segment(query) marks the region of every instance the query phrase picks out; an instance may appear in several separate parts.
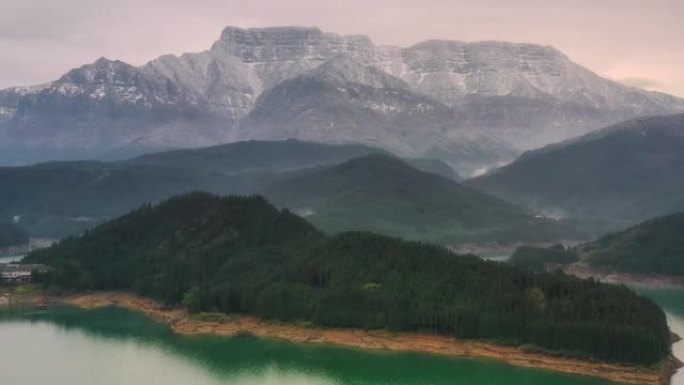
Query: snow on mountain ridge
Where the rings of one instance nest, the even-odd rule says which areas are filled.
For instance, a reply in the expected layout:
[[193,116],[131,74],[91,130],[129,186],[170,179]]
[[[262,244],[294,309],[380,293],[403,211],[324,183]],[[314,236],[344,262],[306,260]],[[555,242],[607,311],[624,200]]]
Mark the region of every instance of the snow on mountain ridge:
[[[109,134],[109,123],[120,130],[122,117],[144,117],[140,127],[127,129],[126,142],[133,136],[132,148],[143,140],[149,143],[163,143],[165,147],[185,147],[193,133],[181,133],[185,129],[198,129],[200,117],[212,120],[210,129],[196,131],[193,144],[238,137],[238,124],[254,110],[261,96],[287,81],[302,76],[317,77],[341,90],[339,94],[377,114],[402,116],[412,111],[415,116],[427,116],[426,111],[438,116],[412,121],[411,129],[419,131],[426,127],[425,120],[433,121],[436,127],[459,126],[459,139],[468,129],[487,139],[480,147],[474,139],[460,152],[506,147],[502,140],[521,148],[529,148],[572,137],[631,117],[684,111],[684,100],[667,95],[635,89],[601,77],[575,63],[554,47],[502,42],[466,42],[442,40],[429,40],[409,47],[377,46],[365,35],[343,36],[307,27],[240,28],[227,26],[209,50],[177,56],[164,55],[139,67],[102,58],[91,64],[73,70],[54,82],[34,88],[17,88],[0,91],[0,120],[11,135],[25,135],[24,121],[32,121],[31,132],[38,132],[43,125],[59,125],[64,131],[61,141],[68,142],[68,129],[88,127],[96,121],[104,121],[101,130]],[[324,133],[351,140],[353,136],[367,137],[364,132],[351,131],[341,136],[333,132],[350,128],[324,115],[314,115],[304,110],[315,124],[309,126],[322,141]],[[354,83],[370,87],[364,100],[354,98]],[[451,145],[437,147],[433,150],[447,158]],[[275,118],[272,125],[263,129],[280,130]],[[410,100],[420,100],[410,109],[405,102]],[[404,143],[392,143],[392,147],[408,146]],[[389,90],[397,95],[382,95]]]
[[[212,79],[234,97],[224,95],[224,102],[236,98],[240,102],[227,105],[228,109],[239,107],[232,115],[243,116],[261,93],[285,80],[298,76],[337,56],[346,56],[364,65],[372,65],[404,81],[413,89],[452,106],[460,105],[466,95],[497,96],[515,96],[541,100],[556,99],[560,102],[570,102],[605,110],[634,110],[634,115],[665,112],[679,108],[684,109],[684,101],[670,96],[636,89],[602,78],[574,62],[554,47],[523,43],[493,42],[467,42],[443,40],[430,40],[405,48],[389,46],[375,46],[367,36],[345,36],[322,32],[319,28],[294,27],[249,28],[226,27],[218,40],[209,51],[193,55],[194,61],[188,56],[159,58],[147,64],[145,69],[166,75],[196,92],[205,92],[209,81],[209,67],[214,66],[221,75]],[[235,76],[224,75],[228,71]]]
[[[362,35],[346,36],[324,32],[314,27],[298,27],[242,28],[227,26],[209,51],[184,54],[180,56],[164,55],[137,69],[148,76],[168,79],[197,103],[203,103],[214,113],[238,119],[247,114],[262,91],[291,78],[298,76],[337,56],[346,56],[364,65],[371,65],[403,80],[416,91],[423,93],[449,105],[460,105],[465,95],[498,96],[510,95],[535,99],[555,98],[560,101],[578,103],[600,109],[632,109],[639,114],[657,113],[661,110],[684,109],[684,100],[667,95],[635,89],[601,77],[574,63],[561,52],[551,46],[490,41],[470,42],[443,40],[428,40],[409,47],[377,46],[367,37]],[[100,59],[91,65],[100,75],[109,67],[112,85],[116,83],[117,67],[126,63]],[[10,90],[19,95],[38,93],[49,85],[37,88],[17,88]]]

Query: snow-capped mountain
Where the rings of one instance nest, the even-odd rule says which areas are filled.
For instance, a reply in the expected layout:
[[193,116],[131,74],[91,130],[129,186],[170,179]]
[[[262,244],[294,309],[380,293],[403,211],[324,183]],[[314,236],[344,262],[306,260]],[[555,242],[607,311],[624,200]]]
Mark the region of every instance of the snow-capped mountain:
[[[0,91],[0,162],[23,162],[70,157],[117,157],[158,149],[200,146],[254,137],[290,137],[331,141],[352,141],[367,142],[409,155],[439,154],[452,164],[464,161],[456,149],[478,153],[469,169],[498,164],[518,151],[572,137],[630,117],[684,111],[684,100],[670,96],[631,88],[603,78],[578,65],[553,48],[529,44],[489,42],[426,41],[408,48],[377,46],[365,36],[343,36],[323,32],[316,28],[289,27],[250,29],[227,27],[208,51],[159,57],[140,67],[103,59],[71,71],[51,84]],[[326,87],[322,100],[308,99],[312,108],[304,115],[306,95],[297,95],[297,99],[281,100],[303,89],[303,81],[320,93]],[[273,110],[284,111],[288,105],[292,109],[278,119]],[[346,115],[343,110],[353,107],[356,114]],[[492,154],[481,158],[479,152]]]
[[426,155],[444,160],[460,173],[469,175],[475,172],[484,164],[506,163],[515,157],[517,150],[507,143],[483,131],[467,129],[460,124],[464,119],[460,112],[423,94],[415,92],[403,81],[371,66],[365,66],[348,56],[337,56],[296,78],[285,81],[262,93],[251,112],[240,121],[238,137],[242,139],[276,139],[297,138],[310,141],[344,143],[355,142],[383,147],[395,153],[411,157],[422,157]]
[[230,140],[226,123],[207,113],[200,95],[191,94],[181,90],[166,78],[154,76],[121,61],[113,61],[102,58],[95,62],[70,71],[59,79],[49,84],[28,88],[16,88],[0,92],[0,103],[5,102],[6,119],[0,121],[0,146],[3,150],[2,161],[15,160],[25,162],[89,157],[102,158],[116,158],[167,148],[176,148],[183,142],[192,147],[209,145]]
[[516,96],[532,99],[541,99],[552,97],[560,101],[610,110],[632,109],[638,112],[651,112],[660,108],[669,109],[673,104],[681,106],[682,101],[668,95],[634,89],[602,78],[574,62],[553,47],[530,44],[518,44],[503,42],[480,42],[470,43],[455,41],[431,40],[406,48],[387,47],[383,49],[385,59],[377,63],[388,72],[405,80],[409,85],[450,105],[459,105],[464,95],[495,96]]
[[472,43],[434,40],[424,42],[408,48],[384,48],[385,58],[378,65],[407,82],[412,88],[465,112],[470,126],[483,128],[525,149],[532,148],[582,134],[605,125],[637,116],[660,114],[684,110],[684,101],[669,95],[632,88],[604,78],[571,61],[567,56],[552,47],[529,44],[518,44],[502,42],[480,42]]

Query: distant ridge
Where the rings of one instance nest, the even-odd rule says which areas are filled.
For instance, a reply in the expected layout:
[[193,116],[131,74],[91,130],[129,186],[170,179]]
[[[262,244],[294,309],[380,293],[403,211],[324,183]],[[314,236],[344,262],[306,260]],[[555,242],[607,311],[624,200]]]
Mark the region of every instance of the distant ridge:
[[[0,167],[0,179],[3,187],[0,191],[0,222],[10,220],[16,215],[21,216],[23,225],[35,236],[59,238],[75,234],[146,203],[155,203],[178,194],[201,190],[217,194],[252,194],[260,191],[279,178],[331,166],[355,158],[374,153],[384,153],[381,149],[355,144],[335,145],[288,140],[284,141],[248,141],[191,150],[178,150],[144,155],[130,160],[113,162],[85,161],[51,162],[22,167]],[[438,173],[451,180],[460,178],[445,163],[431,159],[408,159],[416,168]]]
[[571,216],[599,223],[599,228],[606,230],[617,230],[654,217],[684,211],[684,114],[635,119],[603,129],[579,138],[527,153],[510,165],[494,171],[487,175],[468,181],[468,185],[502,198],[532,207],[553,215]]
[[535,217],[525,209],[486,195],[436,174],[422,172],[394,157],[381,154],[370,154],[316,171],[278,180],[265,189],[263,193],[278,205],[291,208],[325,231],[332,233],[353,230],[368,230],[404,238],[448,244],[467,242],[496,242],[545,241],[582,238],[582,234],[565,223]]

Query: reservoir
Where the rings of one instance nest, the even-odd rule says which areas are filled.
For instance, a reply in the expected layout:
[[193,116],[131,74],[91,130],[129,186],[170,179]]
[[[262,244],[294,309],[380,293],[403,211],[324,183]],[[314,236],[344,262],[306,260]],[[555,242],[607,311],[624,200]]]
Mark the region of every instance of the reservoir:
[[[664,309],[668,318],[668,323],[672,331],[684,338],[684,288],[653,288],[635,287],[636,291],[652,299]],[[684,340],[674,344],[673,349],[673,353],[682,361],[684,361]],[[672,379],[671,385],[684,385],[684,368],[681,368],[678,372]]]
[[28,385],[46,383],[53,385],[97,384],[102,385],[216,385],[220,384],[251,385],[338,385],[347,384],[370,385],[448,385],[601,385],[609,382],[515,367],[485,360],[457,359],[422,354],[379,352],[310,344],[306,345],[250,337],[182,336],[173,334],[163,325],[155,323],[141,315],[120,309],[108,308],[89,311],[63,307],[44,310],[0,313],[0,369],[2,385]]

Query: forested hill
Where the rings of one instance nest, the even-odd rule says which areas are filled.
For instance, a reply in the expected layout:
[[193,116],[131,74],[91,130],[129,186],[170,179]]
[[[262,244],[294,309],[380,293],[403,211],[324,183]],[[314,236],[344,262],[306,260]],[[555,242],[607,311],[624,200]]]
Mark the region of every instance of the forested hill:
[[582,137],[526,153],[511,164],[468,182],[470,186],[508,201],[526,205],[538,211],[573,217],[587,223],[603,234],[632,226],[650,218],[684,211],[684,157],[684,114],[636,119],[605,128]]
[[660,361],[670,352],[670,338],[664,314],[657,305],[622,286],[613,286],[556,274],[534,274],[503,264],[483,261],[473,256],[459,256],[439,247],[360,232],[346,233],[327,238],[303,219],[275,208],[261,197],[217,197],[203,193],[194,193],[172,199],[153,207],[147,206],[98,227],[77,238],[68,239],[50,248],[29,254],[26,261],[44,263],[53,267],[44,280],[49,291],[130,290],[172,304],[184,303],[191,311],[203,310],[244,313],[287,321],[304,320],[325,326],[369,328],[386,328],[393,331],[421,331],[514,344],[528,344],[566,354],[615,362],[649,365]]
[[582,265],[587,265],[601,272],[619,272],[643,275],[657,275],[679,277],[684,277],[684,212],[650,220],[624,230],[603,236],[597,240],[566,249],[559,245],[549,248],[519,247],[513,255],[510,262],[518,267],[539,271],[559,265],[564,265],[578,262]]
[[655,274],[673,276],[684,276],[684,213],[680,213],[650,220],[620,232],[607,235],[595,241],[581,245],[578,249],[578,253],[581,259],[587,261],[594,267],[639,274]]
[[[379,149],[355,144],[325,144],[286,140],[282,141],[256,141],[240,142],[198,149],[170,151],[146,155],[130,160],[114,162],[81,161],[53,162],[21,167],[0,167],[0,217],[21,216],[23,226],[35,237],[61,238],[68,235],[77,234],[87,229],[128,212],[145,203],[158,203],[175,195],[196,191],[205,191],[220,195],[235,194],[251,194],[260,191],[282,175],[314,168],[332,166],[353,158],[383,151]],[[419,169],[440,173],[449,178],[460,178],[445,163],[430,159],[409,159],[410,163]]]
[[563,239],[582,239],[585,235],[564,222],[535,217],[525,208],[514,205],[465,186],[455,181],[433,173],[424,172],[414,168],[400,159],[383,154],[371,154],[349,160],[341,164],[279,180],[271,184],[264,193],[273,202],[306,215],[307,219],[323,230],[330,233],[354,230],[368,230],[412,240],[421,240],[444,244],[451,244],[463,242],[480,242],[553,241]]

